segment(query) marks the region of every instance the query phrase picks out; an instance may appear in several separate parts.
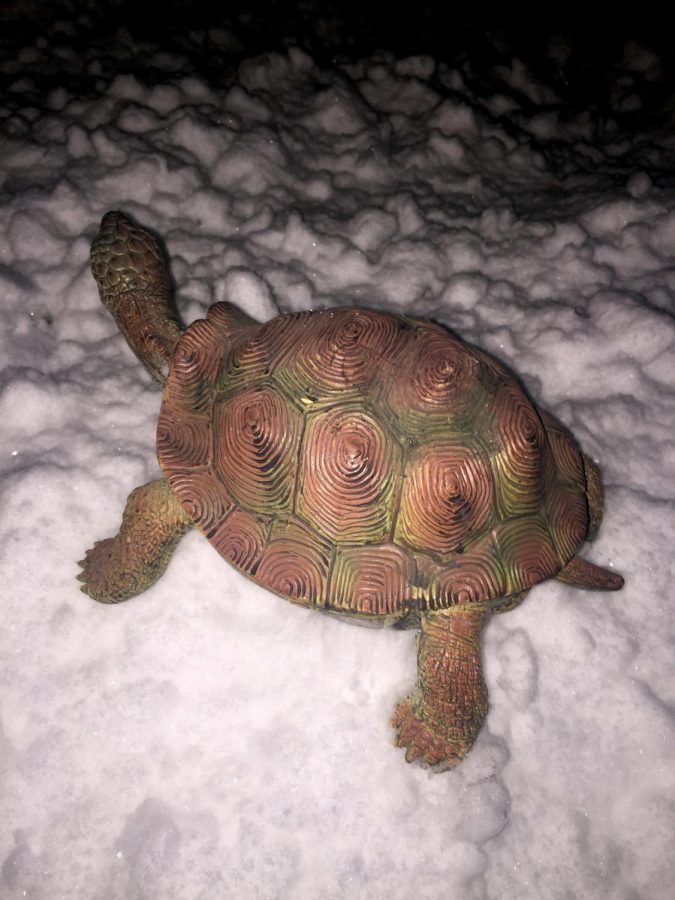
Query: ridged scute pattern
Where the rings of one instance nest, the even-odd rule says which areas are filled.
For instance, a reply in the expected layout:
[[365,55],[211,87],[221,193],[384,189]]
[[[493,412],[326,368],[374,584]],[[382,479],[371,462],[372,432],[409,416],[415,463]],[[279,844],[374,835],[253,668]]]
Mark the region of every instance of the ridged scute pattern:
[[386,539],[391,529],[394,508],[393,493],[400,468],[400,449],[372,412],[353,403],[334,407],[308,415],[297,501],[298,514],[334,542],[376,542]]
[[556,484],[549,493],[546,503],[546,511],[552,538],[558,554],[558,558],[563,566],[575,554],[577,549],[586,537],[587,509],[586,497],[576,489],[563,482]]
[[550,452],[544,427],[536,411],[515,383],[503,382],[496,390],[494,398],[494,409],[496,432],[502,449],[493,456],[497,487],[498,505],[504,516],[516,516],[538,511],[541,505],[550,461]]
[[467,346],[440,329],[418,328],[408,342],[406,358],[393,378],[388,369],[380,372],[383,385],[383,403],[389,409],[404,432],[420,435],[436,432],[440,435],[467,433],[474,422],[480,421],[486,409],[480,404],[485,394],[480,378],[483,365]]
[[195,416],[189,411],[182,412],[164,401],[157,429],[157,445],[159,458],[166,472],[174,472],[200,468],[211,463],[211,423],[203,416]]
[[300,416],[271,385],[261,384],[244,389],[231,395],[216,406],[214,420],[214,467],[220,478],[241,505],[256,512],[265,513],[290,509],[292,491],[296,476],[301,425]]
[[555,575],[561,569],[551,537],[544,521],[539,515],[509,519],[501,525],[496,535],[500,560],[506,574],[506,583],[507,593],[514,593],[531,587]]
[[410,604],[412,572],[412,560],[409,554],[393,544],[339,548],[331,580],[328,606],[332,609],[369,616],[386,616],[396,612],[406,612]]
[[221,481],[211,469],[200,470],[196,469],[188,469],[184,471],[177,469],[173,475],[171,483],[174,492],[180,500],[184,509],[193,521],[201,530],[208,532],[218,524],[235,506],[234,500]]
[[585,492],[586,482],[583,460],[575,440],[568,430],[553,416],[545,411],[541,411],[541,418],[546,430],[549,444],[558,473],[562,479]]
[[371,383],[381,366],[393,360],[408,338],[404,323],[395,317],[367,310],[349,309],[321,313],[306,318],[302,343],[293,342],[286,353],[280,354],[274,367],[274,373],[291,397],[303,397],[315,399],[325,394],[341,394],[347,390],[363,388]]
[[458,604],[481,603],[503,596],[507,593],[507,580],[499,560],[497,548],[491,536],[487,536],[469,551],[459,556],[448,566],[434,568],[433,576],[429,581],[428,608],[439,609]]
[[328,542],[322,541],[306,526],[297,520],[287,519],[277,522],[253,572],[258,580],[270,589],[302,605],[321,606],[326,594],[328,573],[332,549]]
[[430,550],[445,558],[461,550],[485,525],[492,515],[494,506],[494,481],[482,447],[470,439],[464,444],[455,438],[426,444],[412,453],[406,468],[396,532],[397,541],[420,550]]
[[575,554],[587,531],[588,518],[583,461],[571,435],[554,417],[536,410],[511,373],[484,353],[473,349],[434,324],[353,308],[286,315],[259,326],[228,304],[215,304],[205,321],[195,322],[182,337],[172,361],[158,427],[158,452],[161,464],[185,511],[224,557],[257,582],[297,603],[364,617],[403,618],[425,609],[441,609],[456,605],[496,604],[559,572]]
[[267,542],[269,532],[270,520],[236,508],[213,528],[205,533],[222,556],[245,573],[249,573],[258,561]]
[[165,398],[177,409],[182,410],[189,409],[193,415],[209,416],[213,400],[215,381],[220,361],[219,343],[220,339],[220,331],[212,321],[199,320],[192,325],[181,339],[177,347],[172,361],[171,376],[165,388]]

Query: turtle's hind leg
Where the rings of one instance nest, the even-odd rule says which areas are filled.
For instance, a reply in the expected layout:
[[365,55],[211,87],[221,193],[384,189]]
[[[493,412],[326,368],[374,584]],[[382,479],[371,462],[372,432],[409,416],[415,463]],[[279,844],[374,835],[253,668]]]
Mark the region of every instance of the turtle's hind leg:
[[96,543],[79,563],[83,570],[77,577],[83,584],[81,589],[95,600],[106,603],[114,603],[128,599],[147,589],[162,575],[179,540],[193,524],[164,478],[136,488],[127,500],[119,533],[114,537]]
[[480,654],[480,632],[491,614],[485,607],[459,607],[444,610],[423,612],[420,617],[421,630],[418,640],[418,680],[414,692],[398,704],[393,724],[397,731],[397,745],[406,748],[406,761],[420,758],[428,765],[442,763],[446,766],[456,765],[468,752],[481,728],[488,709],[487,689],[483,678]]

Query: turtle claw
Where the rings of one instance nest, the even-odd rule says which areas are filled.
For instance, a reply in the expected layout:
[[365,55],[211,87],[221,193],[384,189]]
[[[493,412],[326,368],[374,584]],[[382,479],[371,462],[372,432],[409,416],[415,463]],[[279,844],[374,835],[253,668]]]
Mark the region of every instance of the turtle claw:
[[408,697],[399,703],[395,714],[392,720],[392,724],[397,731],[396,746],[406,748],[405,758],[408,763],[420,759],[425,766],[431,766],[443,763],[449,767],[458,764],[467,751],[457,741],[447,739],[435,731],[430,724],[425,721],[415,712],[412,700]]
[[79,581],[86,581],[86,573],[88,568],[91,564],[92,556],[95,552],[97,547],[102,541],[95,541],[92,547],[86,550],[83,558],[77,561],[77,564],[83,571],[76,576]]
[[77,562],[82,569],[76,576],[77,580],[82,583],[81,590],[91,598],[109,602],[107,596],[108,592],[107,588],[110,574],[110,564],[113,559],[113,551],[115,546],[114,539],[107,539],[96,541],[92,547],[85,552],[84,558]]

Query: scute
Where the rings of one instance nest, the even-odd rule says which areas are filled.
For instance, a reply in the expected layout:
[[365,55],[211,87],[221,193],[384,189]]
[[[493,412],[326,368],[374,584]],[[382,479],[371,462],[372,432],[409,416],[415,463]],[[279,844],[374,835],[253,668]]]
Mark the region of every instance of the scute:
[[157,428],[157,446],[160,462],[166,473],[196,471],[211,464],[211,450],[212,444],[210,420],[205,416],[194,415],[190,409],[175,408],[165,394]]
[[583,460],[575,440],[568,430],[551,414],[543,410],[539,413],[546,430],[549,445],[555,462],[555,466],[560,478],[577,488],[580,492],[585,493],[586,483]]
[[292,343],[273,363],[272,369],[276,380],[285,387],[287,395],[291,398],[327,399],[344,396],[346,391],[362,389],[373,382],[382,365],[391,364],[408,340],[405,324],[395,317],[369,310],[349,309],[319,312],[306,319],[301,342]]
[[402,431],[416,436],[457,434],[461,435],[481,430],[483,420],[491,414],[491,397],[480,376],[484,364],[468,346],[439,329],[430,330],[417,327],[406,347],[406,357],[394,376],[387,369],[380,373],[383,403]]
[[580,493],[578,489],[568,483],[558,481],[549,493],[546,500],[546,513],[552,539],[557,551],[561,567],[573,557],[586,537],[588,526],[588,509],[585,495]]
[[235,501],[216,474],[211,468],[182,470],[176,469],[173,473],[171,485],[174,492],[193,521],[203,532],[208,533],[218,525],[235,507]]
[[194,416],[208,417],[212,402],[216,378],[220,362],[220,350],[221,342],[227,331],[220,327],[220,320],[213,316],[208,319],[196,321],[182,336],[176,349],[171,363],[170,376],[165,391],[165,398],[174,408],[190,412]]
[[329,607],[334,610],[370,616],[389,616],[395,613],[407,612],[410,606],[413,568],[411,555],[393,544],[356,547],[339,547],[332,574],[328,602]]
[[495,470],[499,508],[504,516],[517,516],[535,512],[540,508],[547,485],[546,479],[550,469],[548,440],[541,420],[529,401],[515,383],[503,382],[497,388],[494,398],[495,428],[501,449],[492,459]]
[[425,590],[423,596],[423,607],[430,609],[441,609],[464,603],[484,603],[509,594],[505,569],[500,560],[498,547],[493,536],[489,534],[471,546],[470,550],[456,557],[449,565],[439,566],[434,564],[425,566]]
[[223,557],[246,574],[250,574],[258,562],[268,541],[272,518],[259,516],[235,507],[214,527],[209,531],[204,532],[213,545]]
[[494,483],[490,467],[481,454],[483,448],[476,442],[469,439],[465,442],[450,438],[443,441],[436,440],[416,448],[410,455],[405,472],[401,500],[396,529],[396,541],[420,551],[428,550],[445,559],[459,552],[484,529],[492,517],[494,506]]
[[228,304],[215,304],[205,320],[191,325],[181,338],[172,361],[158,425],[158,453],[167,478],[191,518],[224,557],[260,584],[298,603],[362,617],[403,618],[416,610],[445,608],[452,605],[496,603],[554,575],[572,558],[588,529],[583,460],[571,436],[554,417],[536,410],[512,375],[483,352],[469,347],[439,326],[373,311],[346,309],[290,314],[258,326]]
[[374,412],[361,403],[337,403],[329,408],[308,413],[301,457],[297,498],[297,514],[331,541],[341,543],[370,543],[385,540],[392,528],[395,505],[394,493],[400,486],[401,451],[396,440]]
[[299,604],[309,606],[322,606],[327,593],[328,574],[332,548],[330,544],[301,522],[292,518],[278,520],[274,526],[269,540],[251,573],[265,586]]
[[555,575],[561,567],[549,532],[541,516],[534,515],[505,520],[496,532],[496,538],[500,561],[506,574],[506,591],[509,595],[529,588]]
[[271,384],[262,383],[241,389],[216,402],[213,409],[214,469],[240,506],[265,515],[289,511],[292,505],[292,494],[296,477],[300,436],[302,424],[300,415]]

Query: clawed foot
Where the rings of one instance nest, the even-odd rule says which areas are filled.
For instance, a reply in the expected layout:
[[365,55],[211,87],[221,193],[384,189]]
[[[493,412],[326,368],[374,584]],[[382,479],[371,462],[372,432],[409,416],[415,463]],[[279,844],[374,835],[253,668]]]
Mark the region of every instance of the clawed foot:
[[399,702],[392,723],[397,732],[396,746],[406,748],[405,758],[408,763],[420,758],[425,765],[435,765],[443,762],[449,767],[457,765],[470,749],[472,743],[465,740],[449,738],[439,734],[415,712],[413,698],[407,698]]
[[79,563],[83,570],[77,577],[83,583],[82,590],[95,600],[105,603],[117,603],[135,596],[154,584],[163,573],[179,540],[191,526],[192,522],[166,480],[162,478],[136,488],[128,497],[119,533],[114,537],[97,542]]
[[[101,541],[97,541],[91,549],[87,550],[83,559],[78,562],[82,570],[76,577],[82,583],[81,590],[93,599],[106,603],[110,603],[125,599],[128,595],[130,584],[125,583],[125,573],[116,566],[116,538],[110,538]],[[111,580],[111,570],[117,576]]]
[[109,555],[110,549],[107,545],[112,545],[112,539],[106,539],[108,540],[95,542],[94,546],[86,551],[84,558],[78,561],[78,564],[81,568],[81,572],[77,575],[77,579],[82,582],[81,590],[93,598],[99,593],[101,585],[97,584],[97,574],[101,572],[102,565]]

